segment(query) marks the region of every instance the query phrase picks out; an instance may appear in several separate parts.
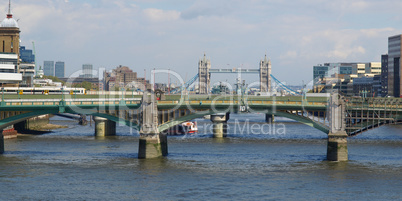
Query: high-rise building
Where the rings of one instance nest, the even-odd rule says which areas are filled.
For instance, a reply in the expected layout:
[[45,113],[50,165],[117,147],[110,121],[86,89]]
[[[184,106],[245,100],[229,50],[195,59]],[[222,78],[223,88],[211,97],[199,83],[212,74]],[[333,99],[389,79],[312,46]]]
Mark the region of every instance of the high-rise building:
[[65,76],[65,63],[61,61],[57,61],[55,64],[55,76],[59,78],[64,78]]
[[22,81],[20,84],[21,87],[31,87],[33,84],[33,78],[35,74],[35,55],[34,55],[32,50],[26,49],[25,46],[20,46],[19,50],[20,54],[20,62],[21,62],[19,66],[20,72],[22,75]]
[[314,79],[319,78],[330,77],[334,77],[338,75],[346,75],[355,74],[361,77],[368,75],[372,76],[381,74],[381,63],[379,62],[369,62],[365,63],[326,63],[315,66],[313,66],[313,77]]
[[381,55],[381,95],[382,97],[386,97],[388,94],[388,54],[384,54],[386,55]]
[[82,77],[87,78],[92,78],[93,76],[93,65],[91,64],[83,64],[82,67],[83,74]]
[[320,65],[316,66],[313,66],[313,77],[314,79],[319,78],[323,78],[328,76],[328,74],[329,66],[327,65]]
[[32,51],[33,50],[26,49],[25,46],[20,46],[20,55],[21,63],[35,63],[35,56]]
[[388,96],[400,97],[402,93],[402,90],[401,83],[402,85],[401,78],[402,67],[401,62],[402,53],[401,49],[402,43],[401,37],[402,39],[402,35],[396,35],[388,38]]
[[54,76],[54,61],[44,61],[44,75],[47,76]]
[[[322,64],[315,66],[313,66],[313,77],[314,79],[328,77],[333,77],[336,75],[343,75],[356,74],[357,72],[357,68],[358,64],[356,63],[324,63],[322,66]],[[362,64],[363,70],[364,73],[365,64]]]
[[0,27],[0,84],[3,86],[18,86],[19,82],[22,81],[22,74],[20,74],[19,65],[19,36],[20,30],[17,21],[13,19],[11,12],[11,7],[9,3],[9,7],[7,17],[1,22]]

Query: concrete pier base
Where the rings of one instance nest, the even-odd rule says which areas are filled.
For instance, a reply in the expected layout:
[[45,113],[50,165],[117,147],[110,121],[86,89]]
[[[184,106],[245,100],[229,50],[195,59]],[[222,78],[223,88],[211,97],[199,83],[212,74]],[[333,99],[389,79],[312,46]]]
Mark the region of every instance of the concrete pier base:
[[265,119],[266,123],[273,123],[274,121],[274,115],[272,114],[265,114]]
[[223,138],[227,136],[227,122],[229,119],[229,114],[227,113],[225,114],[217,114],[211,115],[210,121],[211,120],[213,123],[213,137],[216,138]]
[[95,125],[95,136],[100,137],[108,136],[112,136],[116,135],[116,123],[105,118],[99,117],[94,117]]
[[139,159],[158,158],[158,157],[167,156],[168,152],[167,141],[167,135],[161,134],[140,134],[139,145],[138,157]]
[[0,154],[3,154],[4,152],[4,137],[1,133],[0,131]]
[[329,133],[328,135],[327,154],[327,160],[332,161],[347,161],[348,159],[347,139],[347,133],[345,132],[338,132],[336,133]]

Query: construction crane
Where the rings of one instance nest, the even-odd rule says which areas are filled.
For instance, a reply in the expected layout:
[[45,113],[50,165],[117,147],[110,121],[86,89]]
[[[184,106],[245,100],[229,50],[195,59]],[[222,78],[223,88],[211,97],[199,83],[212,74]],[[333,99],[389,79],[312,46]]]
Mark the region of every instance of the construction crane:
[[34,59],[35,71],[35,75],[37,71],[36,68],[37,68],[36,65],[36,57],[35,44],[33,40],[32,43],[33,47]]

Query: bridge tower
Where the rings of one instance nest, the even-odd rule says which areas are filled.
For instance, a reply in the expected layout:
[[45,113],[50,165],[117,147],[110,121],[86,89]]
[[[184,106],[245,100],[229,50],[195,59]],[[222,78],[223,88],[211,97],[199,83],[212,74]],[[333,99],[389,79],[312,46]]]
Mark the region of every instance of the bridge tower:
[[205,53],[203,58],[199,60],[198,66],[199,84],[199,94],[207,94],[209,93],[210,85],[210,74],[209,69],[210,71],[211,65],[210,60],[206,58],[206,57]]
[[271,92],[271,76],[270,78],[271,72],[271,61],[268,59],[266,54],[264,60],[261,60],[259,65],[260,79],[260,92]]
[[139,144],[138,158],[142,159],[147,158],[155,158],[167,155],[167,135],[160,133],[158,129],[158,113],[156,97],[154,92],[150,90],[144,92],[142,99],[141,114],[141,124]]
[[347,137],[348,136],[345,130],[346,126],[346,120],[345,122],[346,112],[346,106],[344,98],[337,93],[333,93],[330,98],[329,107],[329,118],[330,130],[328,134],[327,155],[327,160],[332,161],[348,161]]
[[5,62],[14,64],[14,69],[8,69],[6,70],[2,69],[2,72],[8,73],[0,76],[1,82],[1,86],[18,87],[20,81],[22,81],[22,77],[18,76],[20,72],[19,62],[20,50],[20,31],[19,26],[17,22],[13,17],[11,10],[11,3],[9,0],[8,11],[5,20],[1,21],[0,28],[0,56],[1,54],[0,62],[3,63]]

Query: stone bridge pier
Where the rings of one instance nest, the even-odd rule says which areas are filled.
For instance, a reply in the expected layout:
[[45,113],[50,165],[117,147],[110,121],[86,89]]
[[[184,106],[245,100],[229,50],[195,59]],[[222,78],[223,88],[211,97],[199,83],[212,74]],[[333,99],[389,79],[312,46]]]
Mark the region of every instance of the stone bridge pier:
[[265,114],[265,119],[266,123],[274,123],[275,119],[274,121],[274,114]]
[[343,97],[336,93],[335,93],[330,96],[329,111],[329,115],[330,130],[328,134],[327,155],[327,160],[332,161],[348,161],[347,137],[348,136],[345,130],[346,126],[345,118],[346,116],[346,105]]
[[142,159],[147,158],[155,158],[168,155],[167,138],[167,134],[161,134],[158,129],[158,116],[157,103],[155,93],[150,91],[146,91],[142,97],[141,114],[142,115],[141,120],[141,124],[139,144],[138,158]]
[[116,135],[116,122],[109,120],[105,118],[95,116],[94,118],[95,124],[95,136],[97,137],[112,136]]
[[227,122],[229,119],[229,113],[219,113],[217,114],[213,114],[210,119],[213,123],[213,137],[216,138],[223,138],[227,136]]
[[4,137],[2,133],[2,130],[0,130],[0,154],[3,154],[4,152]]

